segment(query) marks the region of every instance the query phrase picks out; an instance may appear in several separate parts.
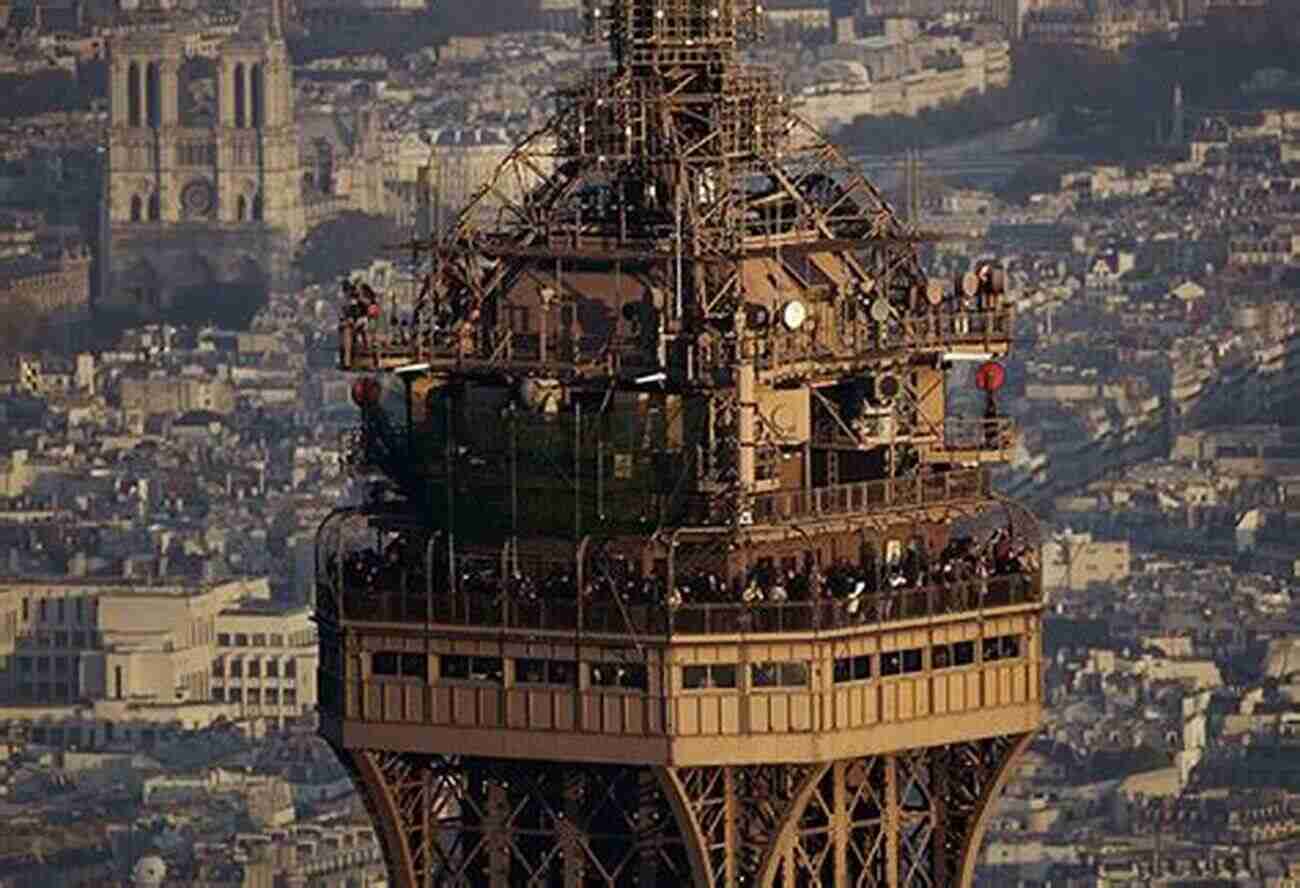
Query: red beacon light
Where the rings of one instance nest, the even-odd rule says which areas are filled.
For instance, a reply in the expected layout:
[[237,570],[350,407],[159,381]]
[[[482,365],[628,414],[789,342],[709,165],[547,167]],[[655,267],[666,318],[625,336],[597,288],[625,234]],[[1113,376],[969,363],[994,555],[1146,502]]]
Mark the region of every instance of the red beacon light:
[[363,409],[377,405],[381,395],[381,387],[379,382],[373,378],[367,378],[356,381],[353,385],[351,393],[354,404]]
[[1003,365],[994,361],[987,361],[980,366],[976,372],[975,379],[976,388],[991,394],[1000,389],[1005,384],[1006,371]]

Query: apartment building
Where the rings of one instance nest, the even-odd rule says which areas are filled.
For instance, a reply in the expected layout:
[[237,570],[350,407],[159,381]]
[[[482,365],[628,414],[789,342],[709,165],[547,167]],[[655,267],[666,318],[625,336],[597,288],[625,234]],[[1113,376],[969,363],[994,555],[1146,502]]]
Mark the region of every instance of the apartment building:
[[77,579],[0,580],[0,723],[27,723],[49,738],[47,742],[96,748],[126,741],[147,747],[161,728],[202,728],[219,719],[279,722],[311,710],[315,704],[315,641],[307,609],[280,607],[270,601],[269,583],[264,578],[188,584]]

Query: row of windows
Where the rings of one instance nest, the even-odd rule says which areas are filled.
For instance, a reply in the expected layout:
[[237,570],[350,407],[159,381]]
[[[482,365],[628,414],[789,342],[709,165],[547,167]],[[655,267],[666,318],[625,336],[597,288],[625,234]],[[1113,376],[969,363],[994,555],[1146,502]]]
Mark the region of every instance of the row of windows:
[[79,686],[76,681],[51,683],[45,682],[35,684],[27,682],[20,683],[15,686],[15,698],[18,703],[42,703],[51,702],[60,703],[73,701],[79,694]]
[[16,658],[17,671],[19,675],[42,674],[68,675],[77,672],[78,657],[33,657],[21,656]]
[[243,659],[235,658],[227,662],[220,659],[213,661],[212,672],[213,677],[225,677],[240,678],[244,677],[257,678],[261,677],[276,678],[281,677],[296,678],[296,660],[290,659],[284,661],[281,675],[280,661],[273,659],[262,660],[256,659]]
[[252,688],[233,688],[229,689],[215,688],[211,691],[214,702],[244,703],[249,705],[290,706],[297,706],[296,690],[292,689],[286,689],[282,690],[273,688],[262,689]]
[[[1021,657],[1021,639],[1019,634],[985,638],[982,642],[962,641],[930,647],[930,669],[937,670],[975,665],[977,650],[985,663]],[[515,684],[523,685],[536,684],[577,687],[579,670],[578,661],[531,658],[515,659]],[[504,681],[504,658],[446,654],[440,658],[442,679],[500,684]],[[767,661],[749,664],[749,688],[756,689],[809,686],[810,665],[803,661]],[[683,666],[682,683],[684,690],[737,689],[740,672],[736,663]],[[428,656],[416,653],[377,652],[372,655],[372,675],[428,680]],[[645,690],[648,686],[645,664],[591,663],[591,685]],[[883,677],[920,673],[925,669],[925,649],[920,647],[879,654],[879,674]],[[866,654],[836,659],[833,673],[836,684],[872,678],[875,655]]]
[[[544,685],[577,687],[580,664],[576,661],[535,658],[519,658],[514,661],[515,683],[519,685]],[[462,655],[442,655],[440,659],[440,674],[443,679],[501,684],[504,680],[504,658]],[[629,663],[589,663],[591,686],[645,690],[649,686],[645,664]],[[371,670],[373,675],[428,680],[428,658],[425,654],[389,652],[377,652],[372,655]]]
[[211,143],[186,143],[175,146],[176,164],[182,166],[210,166],[216,164],[216,145]]
[[75,650],[96,649],[102,646],[102,637],[100,632],[80,630],[48,632],[39,630],[19,638],[19,644],[25,647],[66,649]]
[[[156,193],[149,197],[147,206],[142,198],[138,195],[131,197],[130,222],[137,223],[147,221],[153,222],[160,221],[160,200]],[[264,214],[263,202],[260,194],[254,194],[251,200],[242,194],[236,198],[236,221],[262,221]],[[197,211],[199,215],[205,214],[208,210]]]
[[[262,633],[217,633],[217,644],[221,647],[284,647],[286,642],[286,636],[279,633],[266,634]],[[299,639],[298,634],[288,636],[289,643],[296,645],[310,645],[315,644],[317,640],[314,630],[306,630]]]
[[[97,613],[97,599],[89,599],[82,597],[69,599],[61,598],[47,599],[43,598],[36,601],[37,621],[42,622],[62,623],[69,622],[78,624],[87,622],[87,613],[92,624]],[[23,598],[21,605],[23,622],[29,622],[32,617],[31,599]]]
[[[977,662],[976,653],[981,653],[980,660],[986,663],[1021,657],[1022,644],[1019,634],[984,638],[982,642],[966,641],[936,645],[930,647],[930,669],[939,670],[973,665]],[[879,654],[879,674],[884,677],[918,673],[924,670],[924,647]],[[865,680],[872,677],[872,662],[875,655],[866,654],[836,659],[834,667],[834,682],[839,683]]]
[[[127,124],[133,127],[146,126],[158,128],[162,119],[162,89],[160,64],[154,61],[142,65],[134,61],[128,65],[126,84],[127,96]],[[234,68],[229,85],[233,99],[233,114],[235,127],[261,127],[264,122],[264,107],[266,91],[262,66],[256,63],[249,66],[239,63]],[[175,95],[169,97],[169,101],[175,101]]]

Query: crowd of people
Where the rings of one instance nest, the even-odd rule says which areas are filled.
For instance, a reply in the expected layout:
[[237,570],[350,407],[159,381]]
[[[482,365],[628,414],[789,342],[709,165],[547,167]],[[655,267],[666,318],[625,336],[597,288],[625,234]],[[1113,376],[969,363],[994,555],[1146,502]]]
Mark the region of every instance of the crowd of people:
[[559,610],[649,608],[675,613],[699,608],[749,610],[801,604],[829,605],[845,620],[873,620],[910,615],[918,606],[949,611],[1000,603],[1012,585],[1023,584],[1037,569],[1037,554],[1004,527],[980,541],[968,536],[953,537],[941,551],[931,554],[919,541],[898,548],[882,558],[868,551],[855,563],[842,559],[823,566],[810,553],[779,566],[771,558],[760,559],[747,570],[733,573],[682,566],[668,585],[667,577],[642,574],[635,561],[599,553],[588,561],[580,581],[573,564],[552,562],[531,565],[507,558],[464,555],[456,560],[456,588],[448,591],[444,571],[434,568],[433,601],[427,601],[426,553],[399,536],[382,549],[358,549],[327,559],[326,571],[331,582],[340,581],[348,612],[383,619],[426,619],[431,613],[440,619],[489,618],[507,608],[522,616],[547,608]]

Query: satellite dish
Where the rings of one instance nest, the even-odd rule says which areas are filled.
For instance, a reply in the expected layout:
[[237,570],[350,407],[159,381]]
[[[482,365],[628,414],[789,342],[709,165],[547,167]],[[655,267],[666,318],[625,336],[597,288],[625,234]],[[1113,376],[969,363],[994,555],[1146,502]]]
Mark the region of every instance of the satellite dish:
[[932,306],[938,306],[943,302],[944,290],[942,283],[936,280],[930,280],[926,286],[926,300]]
[[1003,365],[993,361],[988,361],[981,365],[976,372],[975,383],[980,390],[991,393],[995,392],[1001,388],[1005,382],[1006,371]]
[[799,329],[803,324],[807,318],[808,314],[807,310],[803,303],[797,300],[792,300],[786,304],[782,311],[781,319],[783,323],[789,330],[793,331]]
[[869,312],[871,319],[879,323],[885,323],[889,318],[891,313],[888,301],[883,297],[877,297],[870,305]]
[[980,280],[978,275],[974,271],[964,273],[960,281],[960,287],[963,294],[968,297],[974,297],[979,291]]

